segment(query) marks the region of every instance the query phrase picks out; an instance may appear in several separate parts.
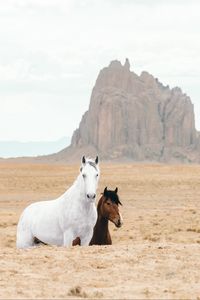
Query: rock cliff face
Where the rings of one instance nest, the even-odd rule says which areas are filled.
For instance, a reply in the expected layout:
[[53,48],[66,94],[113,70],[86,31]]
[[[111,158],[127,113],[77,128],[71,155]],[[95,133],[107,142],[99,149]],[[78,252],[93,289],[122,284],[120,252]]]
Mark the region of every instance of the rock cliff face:
[[142,161],[149,160],[171,162],[169,161],[192,162],[199,162],[199,135],[195,128],[193,104],[188,96],[182,93],[181,89],[177,87],[171,89],[167,86],[163,86],[157,79],[147,72],[142,72],[140,76],[130,71],[130,64],[127,58],[124,66],[118,61],[112,61],[109,66],[101,70],[92,93],[89,109],[84,115],[82,119],[79,127],[73,134],[71,145],[71,151],[76,151],[89,146],[98,153],[105,159],[116,159],[125,158],[137,161]]

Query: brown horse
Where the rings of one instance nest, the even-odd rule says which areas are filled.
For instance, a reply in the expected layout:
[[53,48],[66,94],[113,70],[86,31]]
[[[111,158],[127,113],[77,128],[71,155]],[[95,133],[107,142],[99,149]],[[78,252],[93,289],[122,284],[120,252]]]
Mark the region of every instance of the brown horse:
[[107,190],[107,187],[106,187],[97,207],[98,217],[97,222],[94,228],[94,231],[92,239],[90,243],[90,245],[110,245],[112,244],[112,240],[110,234],[108,225],[109,221],[113,222],[114,223],[116,227],[120,228],[121,227],[123,223],[121,215],[119,212],[119,204],[122,205],[119,199],[118,194],[118,189],[117,187],[115,191]]
[[[113,222],[114,223],[116,227],[120,228],[123,224],[122,218],[120,213],[119,212],[119,204],[122,205],[119,199],[118,194],[118,189],[117,187],[115,191],[107,190],[107,187],[106,187],[103,194],[99,201],[97,208],[98,216],[97,222],[94,228],[93,236],[90,245],[110,245],[112,244],[112,240],[110,234],[108,226],[109,221]],[[73,242],[73,246],[81,245],[81,241],[79,237],[77,237]]]

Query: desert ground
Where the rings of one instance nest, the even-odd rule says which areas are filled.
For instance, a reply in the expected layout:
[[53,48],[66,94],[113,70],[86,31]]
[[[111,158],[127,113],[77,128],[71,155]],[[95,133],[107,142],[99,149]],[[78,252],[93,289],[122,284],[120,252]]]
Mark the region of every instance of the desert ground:
[[101,299],[200,299],[200,166],[196,165],[127,164],[101,164],[101,178],[98,193],[98,199],[105,186],[114,189],[117,185],[123,207],[120,209],[124,219],[124,226],[118,230],[111,223],[110,228],[112,233],[113,245],[104,247],[81,247],[61,248],[47,246],[26,250],[17,250],[15,246],[16,238],[16,227],[20,214],[27,205],[33,202],[57,197],[65,191],[75,179],[79,169],[79,165],[60,165],[9,163],[1,162],[0,168],[0,299],[59,299],[63,298],[74,299],[80,298]]

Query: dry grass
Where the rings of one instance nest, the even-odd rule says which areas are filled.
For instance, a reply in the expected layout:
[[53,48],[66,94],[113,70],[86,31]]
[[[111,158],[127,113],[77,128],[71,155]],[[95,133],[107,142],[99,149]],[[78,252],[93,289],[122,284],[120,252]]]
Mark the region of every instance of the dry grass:
[[65,249],[53,247],[45,247],[24,251],[15,250],[15,241],[16,225],[21,212],[30,202],[54,198],[61,194],[71,185],[77,174],[79,166],[10,164],[0,164],[0,206],[1,210],[0,221],[0,298],[21,298],[67,298],[71,299],[78,298],[106,299],[110,298],[137,299],[199,299],[200,295],[200,258],[199,254],[200,232],[200,166],[173,166],[156,164],[142,165],[137,164],[101,165],[101,182],[98,193],[104,190],[105,185],[113,189],[118,185],[123,206],[121,210],[124,218],[124,226],[121,230],[111,226],[114,246],[108,247],[78,247]]

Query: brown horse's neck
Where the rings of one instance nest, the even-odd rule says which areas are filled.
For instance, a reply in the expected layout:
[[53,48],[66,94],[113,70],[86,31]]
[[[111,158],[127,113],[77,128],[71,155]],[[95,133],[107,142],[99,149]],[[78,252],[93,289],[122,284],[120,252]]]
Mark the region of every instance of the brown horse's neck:
[[102,231],[103,232],[107,233],[109,230],[108,225],[108,221],[109,223],[108,219],[99,215],[98,216],[97,222],[95,228],[96,228]]
[[101,215],[101,207],[103,200],[103,196],[100,200],[97,208],[98,216],[97,222],[94,228],[94,231],[92,239],[90,243],[90,245],[107,245],[112,244],[111,237],[110,238],[109,228],[108,226],[109,220]]

